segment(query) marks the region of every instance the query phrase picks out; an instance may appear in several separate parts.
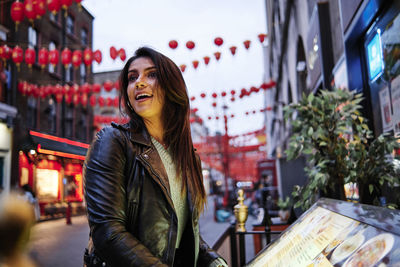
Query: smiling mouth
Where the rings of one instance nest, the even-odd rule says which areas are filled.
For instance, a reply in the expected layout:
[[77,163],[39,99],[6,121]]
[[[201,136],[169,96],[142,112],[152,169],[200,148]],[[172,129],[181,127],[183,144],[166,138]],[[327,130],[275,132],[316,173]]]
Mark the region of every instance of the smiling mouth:
[[139,94],[135,97],[136,98],[134,99],[139,101],[149,99],[153,97],[153,95],[144,93],[140,94]]

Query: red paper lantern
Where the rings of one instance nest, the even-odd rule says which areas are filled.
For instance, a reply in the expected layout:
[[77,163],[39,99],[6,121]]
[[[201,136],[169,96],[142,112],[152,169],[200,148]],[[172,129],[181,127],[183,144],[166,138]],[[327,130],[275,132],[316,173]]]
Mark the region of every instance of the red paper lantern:
[[86,107],[88,102],[88,95],[86,94],[82,94],[80,98],[81,102],[81,105],[84,107]]
[[5,44],[4,45],[0,47],[0,59],[1,57],[4,61],[10,59],[12,55],[12,49],[10,48]]
[[81,65],[82,61],[82,51],[80,50],[75,50],[72,55],[72,63],[75,69],[79,67]]
[[49,60],[50,64],[52,64],[54,68],[57,64],[58,66],[59,60],[59,51],[56,49],[54,49],[49,52]]
[[100,96],[98,99],[98,103],[100,107],[103,107],[105,104],[105,99],[104,98]]
[[267,112],[268,111],[271,111],[273,109],[271,108],[273,107],[270,106],[266,107]]
[[186,43],[186,47],[191,50],[195,47],[195,43],[193,41],[189,41]]
[[214,43],[218,46],[221,46],[223,43],[223,39],[220,37],[218,37],[214,39]]
[[266,37],[267,37],[267,34],[258,34],[259,41],[262,43],[264,42]]
[[81,93],[90,93],[90,92],[92,88],[92,86],[88,83],[83,83],[85,84],[81,85],[80,89]]
[[215,119],[218,120],[219,120],[219,116],[216,116]]
[[87,67],[91,65],[93,60],[93,54],[91,49],[90,48],[86,48],[83,53],[83,61],[84,63]]
[[24,18],[24,4],[18,1],[12,3],[11,8],[11,12],[10,10],[12,20],[15,22],[16,26],[16,31],[17,29],[19,24]]
[[231,92],[230,92],[232,96],[234,96],[236,92],[235,90],[231,90]]
[[102,54],[100,50],[95,50],[97,51],[94,51],[93,55],[93,59],[99,64],[101,63],[102,59]]
[[72,94],[73,100],[73,102],[75,106],[79,105],[81,101],[81,98],[79,94],[74,94],[73,96]]
[[71,94],[78,94],[81,90],[80,86],[78,84],[74,83],[71,87],[70,90]]
[[91,95],[89,99],[89,103],[92,107],[96,106],[96,95]]
[[34,9],[34,1],[32,0],[25,0],[24,3],[24,13],[25,15],[32,24],[33,22],[33,21],[36,17],[36,13]]
[[248,116],[249,114],[249,112],[245,112],[245,115]]
[[234,55],[235,55],[237,47],[236,46],[232,46],[229,48],[233,56]]
[[72,5],[73,0],[61,0],[61,4],[63,9],[65,10],[69,9],[67,8]]
[[36,18],[39,19],[46,13],[46,4],[45,0],[34,0],[33,5],[34,10],[36,14]]
[[255,114],[256,114],[256,110],[253,110],[252,113]]
[[217,98],[218,95],[215,93],[213,93],[212,96],[213,98]]
[[189,99],[192,101],[194,101],[196,99],[195,96],[193,96]]
[[247,40],[243,42],[244,45],[246,49],[249,49],[251,42],[250,40]]
[[171,40],[169,43],[169,47],[172,49],[176,49],[178,46],[178,42],[175,40]]
[[23,60],[23,52],[22,48],[17,45],[18,46],[15,46],[12,52],[12,59],[15,64],[16,64],[18,69],[20,65]]
[[215,103],[214,101],[212,104],[213,107],[216,107],[217,105],[216,101]]
[[118,52],[118,54],[120,58],[123,62],[126,60],[126,53],[124,49],[122,47]]
[[69,68],[68,67],[71,63],[72,57],[72,53],[70,49],[68,48],[64,48],[62,52],[61,53],[61,62],[64,66],[65,68]]
[[204,58],[203,56],[204,62],[207,66],[208,65],[210,60],[210,57],[206,56]]
[[114,82],[114,86],[116,90],[120,90],[120,87],[119,80],[118,80]]
[[69,94],[65,94],[67,95],[64,95],[65,101],[67,104],[71,104],[73,99],[73,96]]
[[205,93],[201,93],[200,97],[201,96],[203,98],[207,97],[206,96],[206,94]]
[[233,102],[235,101],[235,97],[231,97],[230,101],[231,99],[231,102]]
[[233,114],[231,114],[230,117],[233,118],[236,116]]
[[221,94],[222,97],[225,97],[227,95],[225,91],[224,90]]
[[24,86],[25,82],[20,81],[20,83],[19,81],[17,86],[18,92],[20,92],[22,94],[26,93],[24,92],[25,84]]
[[46,48],[42,48],[39,50],[38,59],[39,65],[40,65],[42,69],[44,69],[48,63],[49,61],[49,53],[47,49]]
[[195,60],[193,61],[192,62],[193,66],[196,70],[199,64],[199,61]]
[[116,58],[118,53],[115,47],[113,46],[111,46],[110,49],[110,56],[114,61]]
[[63,94],[59,93],[61,94],[57,94],[55,95],[56,101],[57,103],[61,103],[63,99]]
[[62,92],[64,95],[71,95],[71,87],[67,84],[66,83],[63,87]]
[[213,118],[210,116],[208,116],[208,120],[211,120]]
[[184,64],[180,65],[180,68],[182,72],[184,72],[186,68],[186,66],[187,65]]
[[106,106],[110,107],[113,106],[113,99],[111,97],[107,97],[106,100]]
[[63,88],[60,84],[56,84],[53,88],[54,92],[53,90],[53,94],[57,95],[60,94],[62,95]]
[[61,8],[61,4],[60,0],[47,0],[47,6],[48,10],[54,14],[55,15],[60,9]]
[[219,52],[215,52],[214,55],[217,61],[220,59],[221,55],[221,53]]
[[46,96],[51,95],[53,91],[53,86],[51,85],[46,85],[48,86],[44,86],[46,87],[44,88]]
[[119,98],[117,97],[116,96],[113,100],[113,106],[117,108],[119,107]]
[[94,85],[93,83],[92,89],[93,93],[100,93],[101,89],[101,85],[96,83]]
[[28,66],[30,69],[35,62],[36,57],[36,53],[34,49],[30,48],[27,48],[25,51],[25,62]]
[[111,81],[109,80],[106,80],[103,84],[104,89],[108,92],[109,92],[113,89],[114,85],[115,84]]

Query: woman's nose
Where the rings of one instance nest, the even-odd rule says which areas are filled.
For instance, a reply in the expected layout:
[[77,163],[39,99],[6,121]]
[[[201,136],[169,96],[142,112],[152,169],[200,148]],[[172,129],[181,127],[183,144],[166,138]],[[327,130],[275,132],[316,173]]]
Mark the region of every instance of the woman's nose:
[[146,83],[142,81],[138,81],[136,84],[136,88],[139,89],[144,88],[146,85]]

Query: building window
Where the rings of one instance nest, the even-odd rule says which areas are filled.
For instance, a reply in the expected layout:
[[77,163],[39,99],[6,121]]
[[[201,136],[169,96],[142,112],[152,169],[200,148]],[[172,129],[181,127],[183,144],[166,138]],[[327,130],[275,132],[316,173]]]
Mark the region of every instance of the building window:
[[73,136],[73,131],[72,127],[73,123],[73,107],[71,107],[67,105],[65,110],[64,127],[64,136],[68,138],[72,138]]
[[74,18],[70,15],[68,15],[66,19],[66,30],[67,34],[75,35],[74,34]]
[[82,28],[81,31],[81,44],[85,46],[89,45],[88,44],[88,33],[86,29]]
[[34,49],[36,53],[36,57],[35,62],[37,62],[38,48],[38,34],[36,30],[34,28],[30,27],[28,29],[28,47]]
[[71,64],[65,69],[65,81],[68,82],[72,82],[74,79],[74,70]]
[[28,128],[33,129],[37,128],[36,127],[36,122],[37,106],[36,99],[33,97],[29,97],[27,103],[27,122]]
[[56,23],[59,23],[59,13],[53,14],[51,11],[49,16],[50,20]]
[[[49,63],[48,68],[49,72],[51,73],[55,73],[56,71],[57,66],[58,65],[54,66],[53,65]],[[53,51],[52,50],[56,49],[56,44],[54,43],[56,42],[50,41],[49,46],[49,51]]]
[[56,104],[54,100],[50,97],[47,104],[48,104],[45,110],[45,112],[47,115],[48,128],[51,134],[52,133],[56,133]]
[[80,76],[81,82],[82,84],[86,82],[86,66],[83,64],[81,64],[80,67]]

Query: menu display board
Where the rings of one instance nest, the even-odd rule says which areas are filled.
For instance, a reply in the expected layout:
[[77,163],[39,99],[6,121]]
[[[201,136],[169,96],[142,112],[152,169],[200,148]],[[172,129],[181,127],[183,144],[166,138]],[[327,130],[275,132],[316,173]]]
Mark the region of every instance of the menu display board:
[[[381,267],[386,266],[400,266],[400,235],[386,229],[389,225],[382,227],[370,224],[374,219],[364,222],[339,213],[321,205],[316,204],[305,213],[275,241],[259,253],[248,265],[256,267],[261,266],[304,266],[308,267],[315,266],[344,266],[348,267],[355,266],[377,266]],[[392,211],[397,214],[399,220],[400,216],[400,211]],[[390,229],[396,229],[396,223]]]

